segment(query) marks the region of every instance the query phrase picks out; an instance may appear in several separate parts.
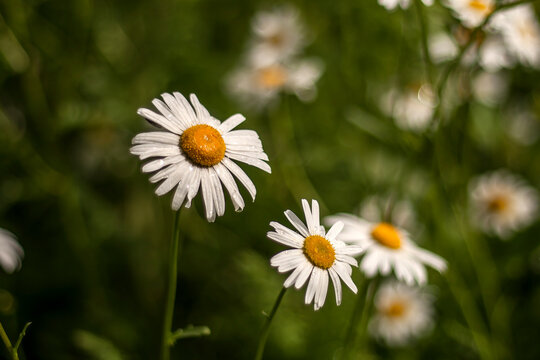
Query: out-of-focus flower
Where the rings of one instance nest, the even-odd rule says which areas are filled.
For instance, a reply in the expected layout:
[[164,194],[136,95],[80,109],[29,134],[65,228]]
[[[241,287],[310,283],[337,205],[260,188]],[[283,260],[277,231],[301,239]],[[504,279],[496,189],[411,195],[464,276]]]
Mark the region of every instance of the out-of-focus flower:
[[515,106],[507,116],[507,123],[508,133],[512,139],[521,144],[527,146],[533,145],[538,139],[540,135],[540,123],[537,117],[532,113],[523,109],[522,107]]
[[540,26],[537,19],[532,5],[528,4],[514,7],[498,13],[493,22],[495,28],[501,31],[505,44],[509,52],[517,58],[522,64],[540,69]]
[[[384,7],[388,10],[392,10],[399,6],[403,9],[405,9],[409,7],[411,2],[411,0],[378,0],[379,4]],[[422,0],[422,1],[426,6],[430,6],[433,4],[433,0]]]
[[415,338],[420,336],[430,330],[434,326],[433,317],[433,297],[423,289],[416,287],[411,287],[398,282],[387,282],[380,287],[375,296],[374,303],[376,311],[369,324],[369,331],[375,337],[384,339],[388,345],[393,346],[405,345]]
[[452,8],[456,15],[461,21],[463,25],[470,28],[479,26],[485,19],[495,8],[495,0],[447,0],[447,5]]
[[130,152],[144,160],[150,158],[157,158],[145,164],[142,168],[143,172],[157,172],[149,179],[153,183],[162,181],[155,193],[160,196],[167,193],[176,187],[172,202],[172,208],[177,211],[185,201],[187,207],[191,206],[191,201],[201,189],[208,221],[213,222],[217,216],[224,215],[225,201],[222,184],[228,191],[236,211],[241,211],[245,205],[233,175],[245,186],[254,200],[256,193],[255,186],[246,174],[233,160],[240,161],[259,168],[269,173],[272,171],[266,162],[268,158],[263,149],[262,144],[256,132],[251,130],[232,130],[246,119],[238,113],[221,122],[212,116],[193,93],[191,97],[191,105],[182,94],[176,92],[172,95],[167,93],[162,94],[164,102],[158,99],[153,100],[154,106],[159,110],[160,114],[144,108],[139,109],[137,113],[154,125],[167,131],[141,133],[134,137]]
[[369,279],[377,274],[388,275],[393,269],[396,276],[399,280],[411,285],[415,283],[424,284],[427,280],[427,273],[424,265],[428,265],[440,272],[446,270],[446,262],[441,257],[419,247],[409,238],[409,234],[405,230],[387,222],[372,223],[353,215],[343,213],[328,217],[324,220],[330,225],[339,222],[343,222],[345,226],[338,239],[347,243],[355,244],[365,249],[365,253],[361,261],[360,268]]
[[254,63],[260,66],[267,65],[287,60],[301,51],[306,44],[306,36],[304,28],[300,21],[298,11],[290,6],[276,8],[271,11],[262,11],[256,14],[252,22],[252,29],[254,36],[249,50],[248,57]]
[[469,189],[473,223],[486,233],[495,234],[503,238],[508,238],[512,233],[529,225],[536,217],[538,205],[538,194],[536,190],[526,184],[524,180],[519,177],[504,170],[501,170],[483,175],[471,180],[469,185]]
[[410,232],[417,229],[418,225],[414,208],[410,202],[405,200],[395,200],[388,196],[381,196],[376,195],[366,198],[362,203],[360,209],[360,216],[370,222],[375,223],[381,222],[384,218],[388,217],[395,226],[405,229]]
[[482,103],[488,106],[495,106],[501,103],[505,99],[508,92],[508,88],[509,86],[507,77],[501,72],[494,73],[488,72],[481,72],[475,76],[472,83],[472,90],[475,98]]
[[320,223],[318,202],[313,199],[311,209],[307,200],[302,199],[302,203],[306,221],[306,225],[290,210],[285,211],[285,215],[296,230],[292,230],[276,222],[269,223],[275,229],[266,233],[269,238],[281,244],[292,247],[293,249],[283,251],[271,258],[271,265],[277,268],[280,273],[293,271],[283,284],[287,288],[294,284],[296,289],[301,288],[309,278],[304,303],[309,304],[313,301],[315,310],[319,309],[324,305],[327,293],[330,278],[333,282],[337,306],[341,304],[342,294],[341,280],[356,294],[357,288],[351,278],[352,266],[358,266],[356,260],[352,257],[361,253],[362,249],[358,246],[346,244],[335,239],[343,228],[343,224],[338,222],[333,225],[327,233]]
[[412,86],[402,91],[394,90],[390,91],[383,99],[382,109],[387,115],[392,116],[397,126],[403,129],[418,132],[424,131],[429,125],[435,108],[437,104],[436,95],[431,89],[429,85],[425,84],[419,87],[417,86]]
[[284,92],[295,94],[302,101],[312,101],[316,96],[317,92],[316,83],[323,71],[323,64],[318,60],[314,59],[296,60],[295,61],[271,64],[263,66],[259,66],[249,62],[232,73],[228,78],[226,84],[231,95],[236,98],[246,106],[259,109],[269,104],[276,98],[279,93]]
[[489,35],[481,45],[478,56],[479,57],[478,61],[480,66],[485,70],[489,72],[496,72],[502,69],[512,67],[515,62],[512,56],[508,52],[502,39],[496,35]]
[[15,271],[20,269],[22,264],[22,260],[24,256],[24,250],[18,242],[13,234],[5,230],[0,228],[0,265],[4,270],[6,272],[11,274]]
[[429,50],[432,60],[436,63],[441,63],[450,60],[454,59],[458,52],[458,47],[454,39],[444,32],[440,32],[433,35],[429,37],[428,46]]

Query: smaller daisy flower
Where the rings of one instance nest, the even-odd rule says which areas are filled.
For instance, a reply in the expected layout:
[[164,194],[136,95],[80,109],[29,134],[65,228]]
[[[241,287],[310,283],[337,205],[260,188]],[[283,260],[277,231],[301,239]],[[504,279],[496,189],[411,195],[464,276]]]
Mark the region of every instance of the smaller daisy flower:
[[283,284],[287,288],[293,285],[299,290],[309,279],[304,303],[309,304],[313,301],[315,311],[324,306],[330,277],[334,287],[337,306],[341,304],[342,296],[341,280],[356,294],[357,288],[351,278],[352,266],[357,266],[357,261],[352,257],[361,253],[362,249],[358,246],[346,244],[336,240],[336,236],[342,231],[343,224],[339,222],[335,223],[326,234],[320,223],[318,202],[314,200],[310,209],[308,201],[303,199],[302,203],[306,221],[306,225],[290,210],[285,211],[285,215],[296,230],[292,230],[276,222],[269,223],[275,229],[266,233],[269,238],[284,245],[292,247],[293,249],[283,251],[271,258],[271,265],[277,268],[280,273],[293,271]]
[[353,215],[343,213],[325,218],[325,222],[330,225],[340,222],[344,222],[345,226],[338,239],[347,243],[358,245],[366,250],[360,264],[360,268],[368,278],[372,278],[378,273],[385,276],[390,274],[393,268],[396,278],[410,285],[415,283],[424,284],[427,280],[427,273],[424,265],[428,265],[440,272],[446,270],[446,263],[444,259],[430,252],[419,247],[411,240],[407,231],[391,223],[382,221],[373,223]]
[[298,11],[290,6],[283,6],[270,11],[264,11],[256,14],[252,22],[252,30],[254,35],[248,56],[255,64],[266,65],[286,60],[299,53],[306,44],[305,30],[300,22]]
[[454,39],[445,32],[440,32],[436,34],[429,37],[428,44],[429,52],[433,61],[436,63],[440,63],[454,59],[458,53],[458,47]]
[[[383,6],[384,7],[388,10],[392,10],[399,6],[403,9],[407,9],[410,6],[411,0],[378,0],[379,5]],[[422,1],[426,6],[430,6],[433,4],[433,0],[422,0]]]
[[420,288],[408,286],[398,282],[389,282],[382,285],[375,295],[374,304],[376,309],[376,313],[370,321],[368,328],[371,334],[375,337],[384,339],[389,346],[400,346],[409,343],[412,339],[416,338],[430,330],[434,326],[433,317],[433,297]]
[[302,101],[312,101],[317,95],[316,83],[322,73],[323,66],[320,61],[313,59],[307,59],[291,62],[279,63],[275,63],[263,66],[259,66],[249,62],[231,74],[226,84],[231,94],[247,106],[252,108],[259,109],[269,104],[282,92],[293,93]]
[[538,204],[538,194],[536,190],[529,186],[519,177],[504,170],[501,170],[483,175],[474,179],[470,182],[469,189],[471,204],[473,215],[473,220],[478,227],[487,233],[493,233],[503,238],[507,238],[514,232],[527,226],[535,220]]
[[515,62],[513,57],[508,52],[505,45],[500,36],[494,35],[489,35],[481,45],[480,49],[478,52],[478,61],[480,66],[485,70],[489,72],[496,72],[506,68],[511,68]]
[[6,230],[0,229],[0,265],[4,270],[6,272],[11,274],[15,271],[20,269],[22,264],[22,260],[24,256],[24,251],[20,244],[17,241],[14,235]]
[[254,184],[245,173],[233,160],[246,163],[271,173],[270,167],[257,133],[251,130],[232,130],[246,119],[238,113],[222,122],[211,116],[194,94],[190,95],[191,105],[182,94],[176,92],[172,95],[167,93],[162,94],[164,102],[154,98],[153,103],[161,114],[142,108],[137,113],[154,125],[167,131],[149,132],[139,134],[133,138],[130,152],[144,160],[155,157],[141,168],[143,172],[156,172],[150,179],[151,183],[162,182],[155,191],[158,196],[166,194],[176,187],[172,202],[172,209],[177,210],[184,204],[189,208],[192,200],[201,188],[208,222],[213,222],[217,216],[223,216],[225,209],[225,201],[222,184],[230,194],[235,211],[242,211],[245,205],[233,175],[246,187],[254,202],[256,193]]
[[463,24],[465,26],[470,28],[479,26],[485,19],[495,8],[495,0],[448,0],[447,2],[448,6],[452,8],[456,14]]

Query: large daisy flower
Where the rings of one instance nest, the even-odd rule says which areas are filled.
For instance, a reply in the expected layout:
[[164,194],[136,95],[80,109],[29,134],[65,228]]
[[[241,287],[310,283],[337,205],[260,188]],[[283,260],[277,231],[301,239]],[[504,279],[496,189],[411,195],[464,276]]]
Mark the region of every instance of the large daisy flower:
[[495,0],[448,0],[447,2],[448,6],[452,8],[457,16],[461,21],[463,25],[470,28],[479,26],[485,19],[495,8]]
[[360,268],[368,278],[374,277],[378,272],[382,275],[387,275],[393,270],[398,279],[411,285],[415,283],[424,284],[427,280],[426,264],[442,273],[446,268],[446,263],[444,259],[430,252],[419,247],[411,240],[407,231],[389,222],[370,222],[354,215],[342,213],[325,218],[326,222],[331,225],[342,221],[345,226],[338,239],[347,243],[358,245],[366,251],[360,263]]
[[290,229],[276,222],[269,223],[275,229],[266,233],[269,238],[284,245],[292,247],[293,249],[283,251],[271,258],[271,265],[277,268],[280,273],[293,271],[283,284],[287,288],[294,285],[296,289],[301,288],[309,278],[304,302],[309,305],[313,300],[315,311],[324,306],[330,277],[334,286],[336,302],[339,306],[342,298],[341,280],[356,294],[357,288],[351,278],[352,266],[357,266],[357,261],[352,257],[361,253],[362,249],[358,246],[346,244],[335,239],[344,226],[339,222],[333,225],[326,234],[324,227],[320,225],[318,201],[312,200],[311,210],[308,201],[303,199],[302,203],[306,221],[306,225],[290,210],[285,211],[285,215],[296,231]]
[[538,194],[536,190],[526,184],[524,180],[517,176],[503,170],[483,175],[472,180],[469,187],[472,214],[474,223],[486,233],[493,233],[503,238],[509,237],[512,232],[525,227],[535,220],[537,212],[538,202]]
[[195,95],[191,94],[191,105],[182,94],[176,92],[172,95],[167,93],[162,94],[164,102],[158,99],[153,100],[154,105],[159,111],[161,115],[143,107],[136,112],[154,125],[166,131],[140,133],[134,137],[130,152],[142,160],[154,158],[142,167],[143,173],[156,172],[150,179],[151,183],[161,182],[155,192],[159,197],[177,187],[172,200],[172,208],[177,211],[185,201],[185,207],[190,207],[192,200],[201,189],[208,221],[213,222],[217,216],[224,215],[225,201],[222,185],[226,188],[230,195],[235,211],[241,211],[245,205],[233,175],[244,185],[254,201],[256,193],[256,188],[250,179],[234,161],[243,162],[271,173],[271,168],[265,161],[269,160],[263,149],[262,144],[256,132],[251,130],[232,130],[246,119],[238,113],[222,122],[211,116]]
[[24,255],[24,251],[20,244],[16,240],[14,235],[6,230],[0,229],[0,266],[8,273],[12,273],[15,271],[20,269]]
[[399,282],[389,282],[382,285],[375,295],[374,303],[376,312],[370,321],[368,328],[371,334],[378,338],[384,339],[388,345],[395,346],[404,345],[432,328],[433,324],[433,297],[422,289],[417,287],[411,287]]

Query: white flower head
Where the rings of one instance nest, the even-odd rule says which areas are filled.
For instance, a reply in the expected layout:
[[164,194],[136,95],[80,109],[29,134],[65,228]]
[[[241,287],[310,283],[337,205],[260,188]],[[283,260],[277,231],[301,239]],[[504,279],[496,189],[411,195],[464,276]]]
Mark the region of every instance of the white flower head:
[[447,5],[452,8],[458,18],[460,19],[464,26],[471,28],[479,26],[485,19],[495,8],[495,0],[447,0]]
[[18,242],[13,234],[3,229],[0,229],[0,265],[4,270],[6,272],[11,274],[15,271],[20,269],[22,264],[22,260],[24,256],[24,250]]
[[488,72],[481,72],[475,76],[472,82],[472,92],[476,99],[485,105],[490,106],[495,106],[500,104],[506,97],[508,93],[509,84],[507,76],[503,73],[499,72],[494,73]]
[[478,52],[478,61],[480,66],[485,70],[489,72],[496,72],[506,68],[511,68],[515,62],[513,57],[508,52],[502,38],[496,35],[489,35],[481,45],[480,49]]
[[248,54],[248,58],[256,64],[263,66],[289,59],[300,52],[307,43],[305,30],[299,19],[299,14],[297,10],[290,6],[282,6],[269,11],[262,11],[256,14],[252,22],[252,29],[254,36],[251,42]]
[[382,285],[375,295],[374,302],[376,312],[370,321],[368,329],[373,336],[379,338],[384,339],[389,346],[401,346],[406,344],[430,330],[434,326],[433,317],[433,296],[421,288],[408,286],[402,283],[396,282],[387,282]]
[[500,30],[506,46],[509,52],[517,58],[522,64],[540,69],[540,26],[537,19],[532,5],[528,4],[508,9],[499,13],[494,21],[494,27]]
[[295,229],[294,231],[276,222],[269,223],[275,229],[266,233],[269,238],[281,244],[292,247],[293,249],[283,251],[271,258],[271,265],[277,268],[280,273],[293,271],[283,284],[287,288],[293,285],[299,290],[309,278],[304,303],[309,304],[313,301],[315,310],[319,309],[324,305],[327,293],[330,277],[334,287],[337,306],[341,304],[342,295],[341,280],[356,294],[357,288],[351,278],[352,270],[351,266],[358,266],[356,260],[352,257],[361,253],[362,249],[358,246],[346,244],[335,239],[344,226],[339,222],[333,225],[326,234],[324,226],[320,226],[319,205],[316,200],[312,200],[311,210],[308,201],[303,199],[302,203],[306,221],[306,225],[290,210],[285,211],[285,215]]
[[428,42],[428,47],[432,60],[436,63],[440,63],[454,59],[458,53],[458,47],[454,39],[445,32],[439,32],[429,37]]
[[446,269],[446,261],[437,255],[419,247],[411,240],[407,231],[392,223],[386,222],[371,222],[351,214],[342,213],[325,218],[325,222],[330,225],[341,221],[346,225],[337,239],[347,243],[358,245],[365,250],[359,267],[369,279],[379,274],[386,276],[393,270],[398,280],[403,281],[410,285],[417,283],[421,285],[427,283],[427,274],[425,264],[441,272]]
[[[398,7],[398,6],[402,8],[402,9],[406,9],[410,6],[411,0],[378,0],[379,4],[384,7],[388,10],[392,10]],[[430,6],[433,4],[433,0],[422,0],[422,1],[426,6]]]
[[316,97],[317,91],[316,84],[322,73],[323,69],[323,65],[318,59],[306,59],[294,61],[274,63],[261,66],[249,61],[233,72],[227,79],[226,84],[228,89],[232,96],[236,98],[246,106],[257,109],[263,108],[272,102],[282,92],[295,94],[302,101],[307,102],[312,100]]
[[503,238],[507,238],[514,232],[527,226],[535,220],[537,214],[538,202],[538,194],[536,190],[526,184],[523,179],[504,170],[500,170],[480,176],[472,180],[469,185],[469,189],[473,222],[482,230],[489,234],[495,234]]
[[223,216],[225,209],[225,201],[222,184],[230,194],[235,211],[241,211],[245,205],[233,175],[245,186],[254,201],[256,193],[254,184],[235,161],[243,162],[271,173],[271,168],[266,162],[268,158],[263,149],[262,144],[256,132],[251,130],[232,130],[246,119],[238,113],[222,122],[211,116],[194,94],[190,95],[191,105],[182,94],[176,92],[172,95],[167,93],[162,94],[164,102],[158,99],[153,100],[154,105],[159,111],[161,115],[143,107],[137,113],[164,131],[141,133],[134,137],[130,151],[142,160],[154,158],[142,167],[143,173],[156,172],[149,180],[153,183],[162,181],[155,191],[158,196],[164,195],[176,187],[172,202],[172,208],[177,211],[185,201],[185,207],[190,207],[192,200],[201,188],[208,222],[213,222],[217,216]]

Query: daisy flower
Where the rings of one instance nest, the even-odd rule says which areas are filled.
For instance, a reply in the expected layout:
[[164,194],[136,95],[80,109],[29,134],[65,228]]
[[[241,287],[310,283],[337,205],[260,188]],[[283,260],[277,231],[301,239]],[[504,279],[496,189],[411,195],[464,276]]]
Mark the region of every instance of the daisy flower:
[[439,32],[429,37],[428,42],[428,47],[432,60],[436,63],[440,63],[454,59],[458,53],[458,47],[454,39],[445,32]]
[[448,0],[447,2],[448,6],[452,8],[457,16],[461,21],[463,25],[470,28],[479,26],[485,19],[495,8],[495,0]]
[[411,287],[398,282],[387,282],[380,287],[375,296],[374,302],[376,313],[370,321],[368,328],[373,337],[384,339],[389,346],[398,346],[407,344],[413,339],[421,335],[432,328],[434,324],[433,319],[433,297],[418,287]]
[[371,278],[379,274],[387,276],[393,269],[397,279],[411,285],[415,283],[422,284],[426,283],[427,279],[426,264],[440,272],[446,270],[446,263],[444,259],[430,252],[419,247],[411,240],[407,231],[392,223],[383,221],[377,222],[370,222],[362,218],[350,214],[343,213],[325,218],[325,222],[330,225],[343,221],[345,227],[337,239],[347,243],[358,245],[365,250],[363,257],[360,264],[360,268],[367,277]]
[[477,177],[470,182],[469,188],[471,207],[474,223],[482,230],[487,233],[493,233],[503,238],[508,238],[512,232],[516,231],[525,227],[535,220],[538,204],[538,194],[536,190],[529,186],[519,177],[504,170],[500,170]]
[[[383,6],[384,7],[388,10],[392,10],[399,6],[403,9],[407,9],[410,6],[411,0],[378,0],[379,5]],[[430,6],[433,4],[433,0],[422,0],[422,1],[426,6]]]
[[320,61],[313,59],[305,59],[296,61],[277,63],[261,66],[257,65],[253,62],[249,62],[245,64],[230,75],[226,82],[229,92],[247,106],[252,108],[259,109],[267,105],[275,99],[279,93],[284,92],[295,94],[302,101],[312,101],[317,95],[316,83],[323,71],[323,66]]
[[13,234],[5,230],[0,228],[0,265],[4,270],[6,272],[11,274],[15,271],[20,269],[24,255],[24,250],[18,242]]
[[487,106],[498,106],[506,98],[509,88],[509,82],[507,77],[504,73],[498,72],[494,73],[488,72],[481,72],[473,78],[472,85],[472,92],[476,99]]
[[315,311],[324,306],[330,277],[334,287],[337,306],[341,304],[342,296],[341,280],[356,294],[357,288],[351,278],[352,266],[357,266],[357,261],[352,257],[361,253],[362,249],[358,246],[346,244],[335,239],[344,226],[339,222],[335,223],[326,234],[324,227],[320,225],[319,210],[319,205],[316,200],[312,200],[311,210],[308,201],[303,199],[302,203],[306,221],[306,225],[290,210],[285,211],[285,215],[296,231],[288,228],[276,222],[271,222],[270,226],[275,229],[266,233],[269,238],[279,243],[294,248],[283,251],[271,258],[271,266],[276,267],[280,273],[293,271],[284,283],[285,289],[294,285],[298,290],[309,280],[305,297],[305,303],[310,304],[313,300]]
[[263,11],[256,14],[252,22],[252,31],[254,36],[252,40],[248,57],[257,64],[270,64],[288,59],[300,52],[306,44],[306,36],[304,28],[300,22],[298,11],[290,6],[283,6],[270,11]]
[[191,105],[182,94],[176,92],[172,95],[167,93],[162,94],[164,102],[158,99],[153,100],[154,106],[159,110],[159,114],[143,107],[136,112],[154,125],[166,131],[147,132],[136,135],[133,139],[130,152],[144,160],[153,158],[142,167],[144,173],[156,172],[150,179],[151,183],[162,182],[155,191],[158,196],[164,195],[176,187],[172,202],[172,209],[177,210],[184,204],[189,208],[192,200],[201,189],[208,221],[213,222],[217,216],[223,215],[225,210],[225,201],[222,185],[226,188],[230,195],[235,211],[242,211],[245,205],[233,175],[245,186],[254,201],[256,193],[254,184],[235,161],[243,162],[271,173],[271,168],[265,161],[269,160],[263,149],[262,144],[256,132],[251,130],[232,130],[246,119],[238,113],[222,122],[211,116],[195,95],[191,94]]

